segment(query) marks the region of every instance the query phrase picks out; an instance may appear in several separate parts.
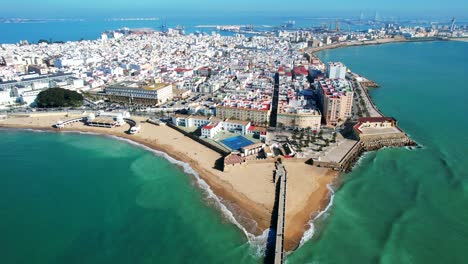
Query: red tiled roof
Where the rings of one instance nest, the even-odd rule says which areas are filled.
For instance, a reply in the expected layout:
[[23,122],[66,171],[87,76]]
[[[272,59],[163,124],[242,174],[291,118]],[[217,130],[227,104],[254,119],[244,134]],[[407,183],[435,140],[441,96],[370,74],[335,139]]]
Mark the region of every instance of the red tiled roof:
[[294,71],[296,75],[308,75],[308,73],[307,69],[303,66],[299,67],[294,68]]
[[360,118],[358,119],[358,123],[373,122],[378,122],[391,121],[395,121],[397,120],[392,117],[363,117],[365,118]]
[[239,163],[241,163],[245,161],[245,158],[238,155],[232,154],[230,154],[224,158],[224,164],[229,165]]

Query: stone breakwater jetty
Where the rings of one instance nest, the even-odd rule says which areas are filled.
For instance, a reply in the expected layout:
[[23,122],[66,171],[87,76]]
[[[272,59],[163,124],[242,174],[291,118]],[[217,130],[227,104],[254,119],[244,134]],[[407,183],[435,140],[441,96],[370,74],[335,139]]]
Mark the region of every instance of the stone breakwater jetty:
[[389,117],[371,117],[369,118],[360,118],[358,123],[353,128],[357,135],[358,133],[359,140],[353,149],[350,150],[341,162],[339,170],[349,172],[354,164],[365,151],[374,151],[386,147],[395,147],[414,146],[417,144],[397,126],[395,118]]
[[386,147],[395,147],[414,146],[417,144],[397,126],[397,121],[392,117],[368,117],[366,118],[359,118],[358,123],[353,126],[353,132],[358,139],[359,140],[348,140],[339,147],[334,153],[330,153],[325,158],[319,159],[310,159],[307,163],[321,167],[331,168],[332,169],[345,172],[349,172],[354,164],[365,151],[374,151]]

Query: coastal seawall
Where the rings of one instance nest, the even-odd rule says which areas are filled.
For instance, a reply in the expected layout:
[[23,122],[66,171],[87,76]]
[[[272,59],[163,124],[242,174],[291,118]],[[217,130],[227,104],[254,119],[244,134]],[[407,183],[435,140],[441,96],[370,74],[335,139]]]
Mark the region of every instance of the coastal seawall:
[[382,136],[361,140],[344,158],[340,163],[339,169],[343,172],[350,172],[355,164],[364,153],[371,151],[376,151],[383,148],[390,147],[395,147],[414,146],[417,144],[407,136],[403,134],[399,136],[387,136],[389,137]]

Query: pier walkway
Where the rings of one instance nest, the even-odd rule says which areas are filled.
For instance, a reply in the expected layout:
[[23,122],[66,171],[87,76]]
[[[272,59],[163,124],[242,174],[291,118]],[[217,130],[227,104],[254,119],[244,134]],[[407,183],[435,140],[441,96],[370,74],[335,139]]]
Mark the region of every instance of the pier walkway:
[[276,234],[275,254],[274,263],[277,264],[283,264],[285,259],[284,244],[285,217],[286,205],[286,181],[287,183],[286,171],[283,164],[281,162],[277,162],[276,179],[279,183],[278,209],[277,213],[278,213],[277,221]]

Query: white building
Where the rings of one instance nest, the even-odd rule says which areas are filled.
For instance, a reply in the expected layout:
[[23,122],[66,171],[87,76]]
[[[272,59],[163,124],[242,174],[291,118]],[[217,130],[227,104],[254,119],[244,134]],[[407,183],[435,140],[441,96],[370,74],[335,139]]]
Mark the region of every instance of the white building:
[[210,123],[211,122],[209,117],[192,115],[182,115],[178,114],[172,117],[172,122],[174,125],[186,127],[201,127],[206,125]]
[[212,138],[218,133],[222,130],[222,122],[217,122],[219,123],[211,123],[206,125],[202,127],[201,132],[201,136],[207,138]]
[[340,62],[329,62],[327,65],[327,77],[330,79],[345,79],[347,69],[345,65]]
[[54,66],[58,68],[69,67],[79,66],[84,64],[84,60],[83,59],[69,58],[59,58],[54,60]]
[[201,135],[204,137],[208,138],[212,138],[218,133],[222,130],[231,132],[232,133],[237,133],[242,135],[246,135],[248,132],[251,125],[250,121],[232,120],[226,120],[224,121],[214,122],[210,122],[210,123],[202,127],[201,131]]

